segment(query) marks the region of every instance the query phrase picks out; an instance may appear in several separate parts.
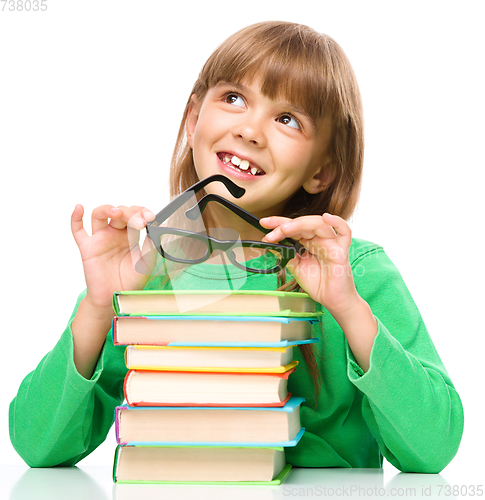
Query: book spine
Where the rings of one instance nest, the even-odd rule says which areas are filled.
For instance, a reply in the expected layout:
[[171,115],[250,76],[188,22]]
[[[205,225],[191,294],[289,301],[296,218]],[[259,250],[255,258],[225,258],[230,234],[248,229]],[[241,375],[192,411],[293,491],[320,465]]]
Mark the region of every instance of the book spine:
[[116,407],[115,410],[115,432],[116,440],[118,445],[123,444],[121,443],[120,442],[120,423],[121,411],[121,407]]
[[117,481],[117,470],[119,462],[120,446],[117,446],[115,450],[115,454],[113,463],[113,467],[112,474],[113,482],[116,483]]

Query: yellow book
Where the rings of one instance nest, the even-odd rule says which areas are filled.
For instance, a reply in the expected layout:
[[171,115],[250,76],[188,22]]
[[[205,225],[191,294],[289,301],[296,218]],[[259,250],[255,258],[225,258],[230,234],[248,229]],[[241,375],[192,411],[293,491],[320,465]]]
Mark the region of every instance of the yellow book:
[[298,362],[293,360],[293,347],[272,348],[250,347],[191,347],[181,346],[177,347],[167,346],[128,346],[125,355],[126,364],[129,369],[165,371],[229,372],[240,372],[283,373],[296,366]]

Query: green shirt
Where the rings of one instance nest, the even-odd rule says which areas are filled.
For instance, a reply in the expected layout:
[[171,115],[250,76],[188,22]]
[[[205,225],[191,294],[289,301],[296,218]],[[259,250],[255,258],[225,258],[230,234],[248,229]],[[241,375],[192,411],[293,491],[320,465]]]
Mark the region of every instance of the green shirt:
[[[296,448],[286,448],[287,462],[300,467],[348,467],[377,468],[382,466],[382,455],[400,471],[438,473],[449,463],[457,451],[463,431],[463,409],[459,398],[431,340],[418,310],[398,271],[380,246],[361,240],[353,240],[350,252],[350,260],[357,291],[370,306],[378,322],[378,333],[371,352],[370,368],[365,374],[355,361],[340,327],[326,310],[314,333],[320,340],[315,346],[321,389],[317,399],[312,380],[299,349],[294,349],[294,357],[301,363],[289,379],[289,390],[296,396],[303,396],[306,400],[301,409],[301,422],[306,431]],[[56,346],[23,381],[10,407],[9,420],[11,442],[20,455],[31,467],[48,467],[58,465],[74,465],[103,442],[114,421],[114,408],[123,401],[123,380],[127,370],[124,361],[124,347],[113,345],[110,331],[91,380],[87,380],[78,373],[73,362],[73,344],[70,324],[85,293],[81,293],[65,330]],[[277,288],[276,275],[250,274],[233,267],[228,281],[224,266],[201,264],[185,269],[172,284],[173,288],[214,289],[273,290]],[[146,289],[159,288],[163,277],[154,275],[147,284]]]

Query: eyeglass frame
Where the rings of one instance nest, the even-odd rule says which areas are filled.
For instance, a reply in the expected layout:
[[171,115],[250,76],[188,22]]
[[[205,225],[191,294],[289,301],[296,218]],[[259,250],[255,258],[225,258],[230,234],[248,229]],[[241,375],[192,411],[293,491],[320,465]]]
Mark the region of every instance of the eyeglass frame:
[[[282,270],[290,260],[300,253],[303,247],[297,241],[287,238],[278,243],[271,243],[249,240],[220,240],[204,234],[160,225],[204,187],[211,182],[218,181],[222,182],[234,198],[240,198],[245,193],[245,189],[238,186],[230,179],[220,174],[216,174],[198,182],[179,195],[157,214],[154,220],[147,224],[146,229],[148,236],[154,244],[159,254],[166,259],[179,263],[192,265],[201,263],[209,259],[215,250],[223,251],[227,256],[232,264],[238,268],[250,272],[262,274],[271,274]],[[161,245],[160,238],[163,234],[171,234],[195,239],[206,243],[208,251],[204,257],[197,259],[184,259],[171,256],[166,253]],[[268,269],[250,268],[239,263],[230,251],[236,244],[240,246],[276,251],[281,254],[281,259],[276,267]],[[267,235],[272,230],[262,227],[257,217],[219,195],[207,194],[193,207],[185,211],[185,216],[191,220],[195,220],[201,216],[209,202],[214,201],[224,206],[247,222],[252,226]]]

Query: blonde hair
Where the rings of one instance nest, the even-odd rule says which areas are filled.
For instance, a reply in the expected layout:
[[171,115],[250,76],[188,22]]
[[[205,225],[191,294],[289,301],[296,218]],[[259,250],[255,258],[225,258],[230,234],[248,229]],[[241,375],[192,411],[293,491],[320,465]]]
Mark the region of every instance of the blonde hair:
[[[261,85],[261,93],[270,98],[282,98],[306,111],[316,121],[329,116],[332,123],[332,135],[328,151],[331,161],[326,166],[331,181],[321,193],[309,194],[301,187],[289,201],[281,215],[293,218],[298,216],[330,213],[348,220],[358,201],[362,175],[364,142],[363,135],[363,114],[360,94],[355,75],[349,61],[341,48],[333,39],[306,26],[287,22],[270,21],[254,24],[237,32],[224,41],[212,54],[203,67],[188,99],[179,131],[171,164],[170,185],[171,196],[175,196],[188,188],[199,180],[194,165],[192,153],[186,138],[186,121],[193,94],[199,102],[203,100],[208,90],[221,81],[239,83],[244,79],[249,83],[257,77]],[[302,345],[301,350],[315,385],[317,396],[319,391],[319,380],[315,354],[311,345]],[[279,274],[280,289],[291,290],[301,290],[294,279],[286,283],[285,272]]]

